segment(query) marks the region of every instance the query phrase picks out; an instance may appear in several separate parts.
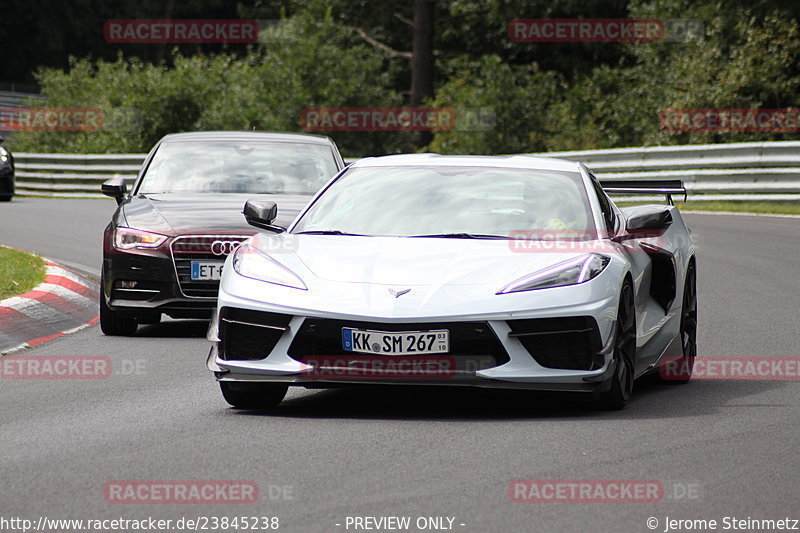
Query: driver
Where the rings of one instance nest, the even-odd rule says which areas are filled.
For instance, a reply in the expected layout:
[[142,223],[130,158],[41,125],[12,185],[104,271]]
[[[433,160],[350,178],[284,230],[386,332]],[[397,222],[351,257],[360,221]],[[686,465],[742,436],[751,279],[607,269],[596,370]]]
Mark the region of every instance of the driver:
[[568,195],[562,191],[555,190],[552,186],[548,187],[526,182],[524,189],[524,201],[528,215],[534,229],[558,230],[566,230],[573,229],[577,222],[571,214],[573,210],[569,208],[570,203]]

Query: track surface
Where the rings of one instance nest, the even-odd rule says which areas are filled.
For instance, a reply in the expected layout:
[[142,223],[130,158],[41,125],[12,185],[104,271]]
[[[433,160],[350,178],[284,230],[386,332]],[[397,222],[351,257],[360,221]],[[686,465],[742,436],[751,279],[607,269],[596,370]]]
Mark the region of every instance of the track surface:
[[[455,516],[455,531],[647,531],[647,517],[656,517],[663,532],[665,518],[800,518],[800,456],[800,383],[773,381],[696,381],[684,387],[660,385],[651,380],[638,382],[633,403],[624,412],[593,412],[580,397],[486,391],[393,389],[379,390],[292,391],[276,415],[229,410],[203,363],[208,349],[204,323],[188,321],[143,327],[135,338],[107,338],[95,326],[29,351],[25,355],[100,355],[112,358],[115,374],[99,380],[0,380],[0,479],[0,515],[28,518],[170,518],[206,516],[278,516],[283,531],[343,531],[347,515]],[[699,356],[798,355],[797,315],[800,220],[735,216],[685,215],[699,242]],[[0,242],[97,270],[100,262],[100,235],[115,205],[110,201],[16,199],[0,208]],[[127,505],[106,503],[102,486],[109,480],[217,480],[254,480],[261,488],[260,503],[247,505]],[[660,503],[511,503],[506,492],[510,480],[521,479],[656,479],[664,482],[668,494]],[[289,487],[292,498],[277,497],[269,487]]]

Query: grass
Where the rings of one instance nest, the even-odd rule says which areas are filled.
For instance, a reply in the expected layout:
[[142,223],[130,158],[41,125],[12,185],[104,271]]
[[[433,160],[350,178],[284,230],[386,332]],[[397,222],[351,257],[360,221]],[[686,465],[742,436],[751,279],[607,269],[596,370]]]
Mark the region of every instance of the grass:
[[[697,200],[691,200],[686,202],[676,201],[676,206],[683,211],[719,211],[767,214],[781,214],[800,215],[800,201],[749,201],[729,200],[719,201]],[[619,207],[637,205],[654,202],[617,202]]]
[[0,246],[0,300],[27,292],[44,280],[46,270],[44,261],[40,256],[11,248]]

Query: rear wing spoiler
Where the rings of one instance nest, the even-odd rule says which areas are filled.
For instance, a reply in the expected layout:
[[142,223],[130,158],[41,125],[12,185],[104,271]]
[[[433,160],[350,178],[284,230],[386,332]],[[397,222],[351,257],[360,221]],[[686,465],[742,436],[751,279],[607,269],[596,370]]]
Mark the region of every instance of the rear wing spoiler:
[[682,180],[677,179],[675,180],[599,180],[602,188],[607,193],[611,195],[665,195],[668,205],[674,205],[671,195],[676,194],[683,195],[686,202],[687,191]]

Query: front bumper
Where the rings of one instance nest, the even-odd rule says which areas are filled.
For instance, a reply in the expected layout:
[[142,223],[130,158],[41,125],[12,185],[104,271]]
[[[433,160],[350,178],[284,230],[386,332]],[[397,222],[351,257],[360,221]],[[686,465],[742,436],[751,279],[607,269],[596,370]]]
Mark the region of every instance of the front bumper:
[[220,240],[233,243],[245,240],[249,235],[183,235],[170,238],[168,244],[153,250],[140,250],[120,251],[111,246],[109,233],[106,237],[103,267],[103,293],[107,304],[112,310],[136,316],[144,317],[164,313],[174,318],[210,318],[216,305],[219,281],[192,281],[191,276],[191,261],[222,263],[233,248],[226,249],[224,254],[213,254],[210,249],[212,242]]
[[[120,253],[106,255],[103,265],[103,293],[107,304],[112,310],[138,316],[145,316],[163,312],[174,318],[210,318],[216,303],[216,298],[190,298],[182,293],[178,284],[172,259],[166,256],[145,255]],[[127,288],[118,286],[123,282],[135,282],[136,286]]]
[[[360,384],[460,386],[492,388],[586,392],[607,390],[615,370],[613,355],[614,323],[618,298],[616,291],[595,299],[571,305],[485,315],[416,317],[411,319],[345,316],[282,307],[271,304],[258,304],[251,300],[228,294],[221,290],[219,303],[223,316],[217,311],[210,324],[209,337],[214,343],[208,355],[207,365],[219,381],[269,382],[316,388]],[[456,362],[444,371],[439,370],[418,372],[412,365],[385,372],[396,361],[395,356],[378,356],[381,371],[363,372],[365,355],[334,353],[329,348],[316,355],[326,358],[323,369],[297,355],[298,338],[308,323],[316,323],[322,321],[333,321],[338,325],[383,324],[386,330],[408,330],[432,329],[454,325],[479,323],[487,327],[501,348],[502,358],[493,353],[495,364],[458,364],[464,354],[457,352],[448,354]],[[257,313],[288,317],[284,324],[266,326],[278,330],[273,344],[263,358],[236,359],[225,353],[225,344],[219,334],[225,332],[225,319],[230,308],[242,313]],[[561,338],[577,351],[585,350],[590,363],[584,368],[557,368],[559,363],[551,358],[543,365],[536,345],[557,345]],[[596,341],[586,344],[574,343],[571,337],[557,336],[575,333],[576,329],[567,330],[563,327],[555,333],[535,330],[542,324],[574,324],[576,320],[593,324]],[[529,342],[519,331],[519,323],[539,324],[529,332],[534,342]],[[564,301],[575,300],[568,292],[588,291],[586,286],[557,288],[565,294]],[[247,314],[233,317],[233,322],[257,326]],[[482,355],[471,350],[470,355]]]

